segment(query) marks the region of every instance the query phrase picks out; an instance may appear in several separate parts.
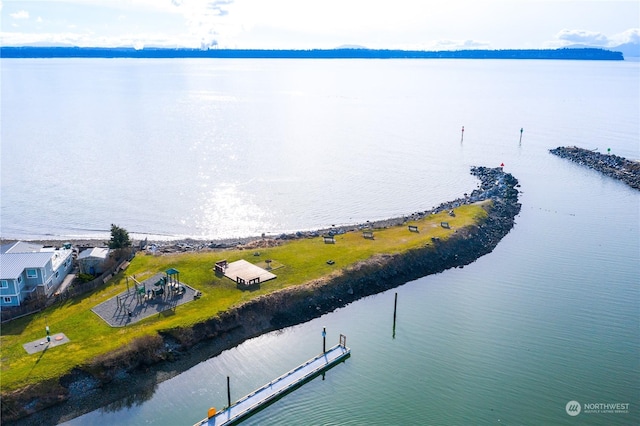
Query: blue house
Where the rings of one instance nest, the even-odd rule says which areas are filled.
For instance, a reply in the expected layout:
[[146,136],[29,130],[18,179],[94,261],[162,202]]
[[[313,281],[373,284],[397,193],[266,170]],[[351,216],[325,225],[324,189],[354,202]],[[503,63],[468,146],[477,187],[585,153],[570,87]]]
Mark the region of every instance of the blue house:
[[9,306],[20,306],[23,301],[33,297],[48,297],[53,294],[73,267],[73,251],[70,247],[57,249],[24,242],[16,242],[0,246],[0,307]]

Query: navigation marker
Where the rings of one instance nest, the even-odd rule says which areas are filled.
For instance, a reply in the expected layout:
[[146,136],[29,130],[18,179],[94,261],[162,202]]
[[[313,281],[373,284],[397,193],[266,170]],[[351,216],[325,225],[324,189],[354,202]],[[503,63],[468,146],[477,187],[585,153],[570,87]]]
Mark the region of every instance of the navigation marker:
[[520,131],[520,138],[519,143],[521,144],[523,132],[523,128],[521,128]]

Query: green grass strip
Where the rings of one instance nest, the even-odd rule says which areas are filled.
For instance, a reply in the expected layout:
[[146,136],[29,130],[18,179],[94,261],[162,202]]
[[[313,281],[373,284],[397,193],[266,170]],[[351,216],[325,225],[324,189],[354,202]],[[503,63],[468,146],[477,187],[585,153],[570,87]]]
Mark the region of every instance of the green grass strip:
[[[445,240],[457,229],[476,224],[485,219],[491,201],[456,207],[454,218],[444,212],[399,226],[374,230],[374,240],[363,238],[362,231],[352,231],[335,236],[335,244],[325,244],[321,237],[287,241],[278,246],[253,250],[231,250],[207,251],[157,256],[141,253],[134,258],[127,270],[113,277],[103,288],[32,315],[12,321],[2,326],[0,337],[1,352],[0,373],[2,393],[47,380],[58,378],[98,356],[108,353],[128,344],[138,337],[155,334],[159,331],[194,325],[253,298],[285,288],[302,284],[343,270],[349,266],[378,254],[399,254],[415,248],[433,244],[431,238],[435,237]],[[180,270],[180,280],[202,292],[201,298],[177,307],[175,315],[166,316],[159,314],[125,327],[113,328],[91,311],[94,306],[126,290],[126,275],[135,275],[139,282],[171,267]],[[216,276],[213,270],[215,262],[226,258],[230,262],[240,259],[265,267],[265,259],[271,259],[273,271],[278,278],[263,283],[254,291],[241,291],[231,279]],[[30,356],[21,345],[34,340],[44,338],[47,323],[52,334],[64,332],[71,342]],[[419,232],[409,232],[407,225],[418,226]],[[450,228],[446,229],[441,226],[442,221],[449,222]]]

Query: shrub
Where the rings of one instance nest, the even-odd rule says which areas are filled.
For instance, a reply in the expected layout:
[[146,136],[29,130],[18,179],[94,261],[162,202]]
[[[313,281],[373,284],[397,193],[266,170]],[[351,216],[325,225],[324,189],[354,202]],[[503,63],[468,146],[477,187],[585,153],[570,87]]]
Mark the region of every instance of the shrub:
[[86,283],[91,281],[95,279],[95,278],[93,275],[85,273],[81,273],[77,275],[78,280],[82,283]]

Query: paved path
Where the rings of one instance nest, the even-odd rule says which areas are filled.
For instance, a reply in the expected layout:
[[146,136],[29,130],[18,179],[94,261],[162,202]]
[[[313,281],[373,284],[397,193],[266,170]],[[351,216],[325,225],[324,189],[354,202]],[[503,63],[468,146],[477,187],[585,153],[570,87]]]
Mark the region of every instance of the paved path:
[[64,333],[58,333],[51,335],[51,342],[47,342],[46,336],[40,339],[24,344],[23,343],[23,348],[30,354],[41,352],[54,347],[62,345],[70,341]]
[[77,269],[75,269],[69,273],[64,279],[60,286],[57,290],[56,293],[62,294],[72,283],[75,278],[76,278],[77,274]]

